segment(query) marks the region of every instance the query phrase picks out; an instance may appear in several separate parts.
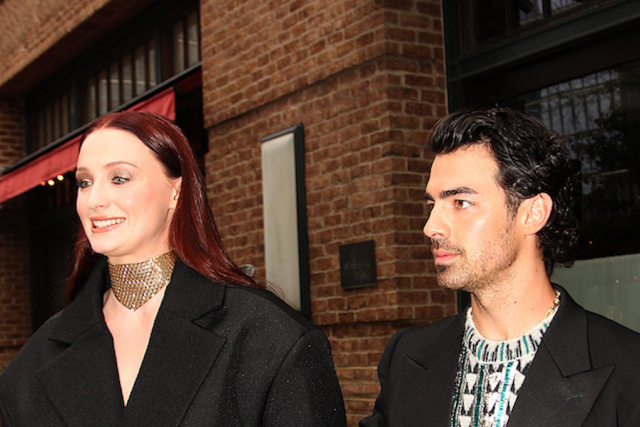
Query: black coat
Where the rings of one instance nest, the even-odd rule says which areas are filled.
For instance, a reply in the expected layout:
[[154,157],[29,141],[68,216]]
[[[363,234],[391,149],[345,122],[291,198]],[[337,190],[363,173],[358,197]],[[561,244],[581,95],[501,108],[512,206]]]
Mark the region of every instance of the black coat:
[[[611,427],[615,426],[640,427],[640,335],[596,314],[584,310],[562,289],[561,306],[545,334],[521,389],[508,422],[508,427]],[[462,343],[466,315],[462,313],[429,326],[405,329],[399,332],[391,339],[379,364],[378,371],[381,387],[372,415],[361,421],[360,427],[449,427],[458,358]]]
[[143,362],[126,407],[123,403],[112,339],[102,315],[102,296],[109,285],[106,261],[102,259],[74,302],[40,328],[0,376],[0,419],[3,427],[18,426],[26,427],[63,426],[75,427],[112,426],[150,427],[173,426],[274,426],[346,426],[342,396],[331,359],[329,345],[324,333],[269,292],[241,286],[228,286],[214,283],[178,261],[156,318]]

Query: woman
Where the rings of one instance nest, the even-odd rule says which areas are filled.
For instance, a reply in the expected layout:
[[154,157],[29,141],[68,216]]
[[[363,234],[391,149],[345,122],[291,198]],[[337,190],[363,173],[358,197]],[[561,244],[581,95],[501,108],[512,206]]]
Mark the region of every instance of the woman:
[[325,334],[248,277],[230,260],[223,248],[209,208],[202,179],[186,138],[172,122],[153,113],[119,112],[97,119],[83,135],[76,174],[78,183],[77,210],[81,223],[70,287],[73,302],[38,330],[0,376],[0,419],[3,426],[344,426],[345,419],[343,403]]

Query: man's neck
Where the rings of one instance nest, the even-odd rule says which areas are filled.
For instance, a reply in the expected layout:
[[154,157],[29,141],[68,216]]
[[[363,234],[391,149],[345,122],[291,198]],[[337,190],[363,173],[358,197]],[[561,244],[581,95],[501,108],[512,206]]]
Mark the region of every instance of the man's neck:
[[520,337],[532,329],[544,320],[546,314],[553,305],[555,292],[544,269],[540,271],[534,271],[532,275],[513,278],[511,283],[501,283],[495,286],[473,293],[471,297],[472,315],[477,329],[485,338],[495,341],[502,341]]

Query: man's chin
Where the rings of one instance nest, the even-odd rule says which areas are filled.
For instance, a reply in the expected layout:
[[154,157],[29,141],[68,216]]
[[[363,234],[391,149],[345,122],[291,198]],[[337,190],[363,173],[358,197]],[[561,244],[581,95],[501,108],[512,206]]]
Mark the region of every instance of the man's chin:
[[438,270],[437,279],[438,284],[440,287],[454,291],[466,291],[467,289],[466,283],[462,283],[454,278],[448,277],[451,274],[446,274],[446,266],[442,266],[444,267],[442,271]]
[[445,273],[448,267],[447,265],[439,264],[435,264],[436,271],[438,275],[438,278],[440,278],[441,274]]

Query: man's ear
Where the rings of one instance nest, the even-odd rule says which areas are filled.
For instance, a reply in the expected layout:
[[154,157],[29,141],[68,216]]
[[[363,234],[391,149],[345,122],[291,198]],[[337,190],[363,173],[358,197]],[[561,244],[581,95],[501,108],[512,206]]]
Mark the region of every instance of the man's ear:
[[174,180],[173,193],[173,194],[170,207],[171,209],[175,209],[179,200],[182,183],[182,177],[179,177]]
[[519,210],[519,216],[522,218],[521,223],[527,235],[534,235],[546,225],[552,211],[553,206],[553,202],[550,196],[546,193],[539,193],[537,195],[524,200],[521,204]]

